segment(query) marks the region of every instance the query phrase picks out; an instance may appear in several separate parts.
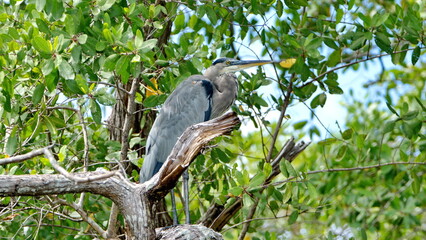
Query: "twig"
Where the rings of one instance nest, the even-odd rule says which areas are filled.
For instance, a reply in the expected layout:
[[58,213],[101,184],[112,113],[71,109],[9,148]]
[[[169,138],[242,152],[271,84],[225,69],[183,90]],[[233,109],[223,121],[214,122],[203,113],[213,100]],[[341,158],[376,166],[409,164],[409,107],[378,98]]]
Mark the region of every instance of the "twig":
[[389,54],[390,53],[385,53],[363,59],[357,60],[358,61],[348,63],[331,69],[325,72],[320,74],[316,77],[305,83],[298,88],[302,88],[316,81],[326,75],[339,69],[345,68],[350,66],[356,64],[378,58],[385,56],[392,55],[390,54],[395,54],[410,51],[415,49],[405,49],[407,50],[402,50],[393,52]]
[[108,227],[106,233],[108,238],[112,238],[116,236],[117,230],[117,222],[119,211],[118,206],[113,202],[111,207],[110,218],[109,216]]
[[105,82],[97,81],[88,81],[89,84],[100,84],[112,87],[118,89],[123,92],[129,94],[130,94],[130,92],[118,85],[113,84]]
[[[284,214],[286,215],[272,217],[254,218],[245,220],[245,221],[240,222],[230,226],[222,231],[222,233],[227,231],[240,225],[245,223],[255,221],[274,220],[282,218],[285,218],[291,216],[288,214]],[[307,208],[306,210],[301,211],[298,213],[303,213],[308,212]]]
[[91,218],[88,215],[80,206],[74,203],[70,203],[65,200],[58,198],[57,198],[54,200],[60,204],[68,206],[72,208],[77,212],[78,212],[81,217],[99,234],[104,238],[107,238],[107,232]]
[[48,159],[49,159],[50,163],[54,169],[67,178],[74,181],[78,183],[95,181],[111,177],[115,175],[116,173],[115,171],[91,177],[92,176],[86,177],[79,177],[71,174],[59,165],[55,159],[52,153],[46,148],[45,149],[44,147],[43,152]]
[[[77,112],[78,117],[81,123],[82,129],[83,134],[84,146],[83,163],[84,171],[88,171],[89,157],[89,141],[86,124],[85,124],[81,106],[80,105],[80,109]],[[84,199],[86,194],[84,193],[85,192],[81,193],[78,203],[78,204],[81,208],[83,205]]]
[[44,148],[38,149],[25,154],[19,155],[13,157],[0,159],[0,165],[4,165],[5,164],[22,162],[29,159],[33,158],[37,156],[42,155],[46,152],[44,151],[47,150],[53,147],[53,145],[51,145]]
[[130,130],[133,125],[134,113],[136,108],[136,104],[134,100],[135,100],[136,92],[138,90],[139,82],[137,78],[134,78],[132,84],[129,94],[127,105],[126,114],[124,122],[123,127],[121,142],[122,147],[121,148],[121,161],[126,160],[127,158],[128,151],[129,147],[129,143],[128,139]]
[[[304,173],[308,175],[320,173],[334,172],[351,171],[366,170],[370,169],[379,168],[386,166],[397,165],[426,165],[426,162],[390,162],[392,163],[387,163],[379,164],[368,166],[361,167],[345,168],[341,168],[329,169],[310,171]],[[265,188],[269,186],[269,185],[276,186],[281,184],[286,183],[296,178],[297,177],[290,177],[285,180],[281,181],[278,181],[274,183],[269,184],[262,186]]]
[[290,79],[289,84],[287,88],[286,95],[284,99],[284,103],[281,106],[281,111],[276,127],[274,134],[272,138],[268,155],[266,159],[266,162],[270,162],[272,155],[274,151],[273,150],[274,147],[281,128],[282,123],[288,106],[290,102],[291,94],[293,90],[293,80],[295,76],[294,72]]
[[[281,171],[279,165],[282,160],[291,162],[303,151],[305,150],[310,143],[306,143],[302,141],[300,143],[296,144],[293,137],[288,140],[282,148],[279,153],[271,163],[273,171],[271,173],[262,185],[266,185],[272,181],[272,179],[276,177]],[[257,209],[260,199],[259,197],[255,197],[254,202],[251,206],[248,214],[246,219],[248,220],[252,219]],[[248,230],[250,225],[250,221],[248,221],[243,223],[243,228],[239,236],[239,240],[243,240]],[[264,187],[259,190],[260,195],[265,189]]]

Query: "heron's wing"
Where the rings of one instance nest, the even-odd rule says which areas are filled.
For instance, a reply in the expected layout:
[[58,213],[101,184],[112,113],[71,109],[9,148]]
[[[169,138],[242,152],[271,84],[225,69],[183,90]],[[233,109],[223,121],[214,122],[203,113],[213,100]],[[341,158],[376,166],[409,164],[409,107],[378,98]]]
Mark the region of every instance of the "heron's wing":
[[200,75],[195,75],[182,82],[167,99],[162,108],[152,127],[147,140],[146,149],[146,156],[141,170],[140,183],[149,180],[161,167],[167,158],[175,144],[186,128],[194,124],[202,122],[210,119],[213,88],[212,83],[204,77]]

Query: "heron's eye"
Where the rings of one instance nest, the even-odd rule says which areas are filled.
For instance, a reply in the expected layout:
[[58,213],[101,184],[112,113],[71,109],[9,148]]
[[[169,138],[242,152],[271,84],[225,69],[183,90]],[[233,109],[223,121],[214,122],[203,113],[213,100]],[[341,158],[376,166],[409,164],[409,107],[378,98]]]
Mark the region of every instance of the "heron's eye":
[[227,65],[230,65],[231,63],[232,62],[228,60],[224,63]]

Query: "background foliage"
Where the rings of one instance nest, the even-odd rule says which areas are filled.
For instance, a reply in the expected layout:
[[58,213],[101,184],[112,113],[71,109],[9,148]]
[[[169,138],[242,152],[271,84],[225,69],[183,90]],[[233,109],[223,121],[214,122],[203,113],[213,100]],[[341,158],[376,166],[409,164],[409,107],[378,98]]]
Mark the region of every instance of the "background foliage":
[[[248,58],[251,48],[262,47],[261,59],[297,59],[296,64],[288,70],[276,65],[271,72],[258,71],[240,74],[239,98],[233,110],[246,122],[252,122],[257,129],[249,132],[234,131],[233,136],[220,139],[219,146],[200,156],[191,168],[191,211],[193,223],[200,218],[212,202],[225,203],[238,197],[243,198],[244,207],[222,231],[227,239],[245,236],[244,224],[251,238],[272,239],[325,238],[336,239],[423,239],[426,234],[424,165],[426,157],[426,110],[425,31],[426,5],[421,1],[410,0],[396,1],[320,1],[293,0],[237,1],[118,1],[114,0],[82,1],[37,0],[11,1],[0,5],[0,137],[1,157],[25,153],[52,144],[59,162],[70,172],[91,171],[98,168],[117,169],[122,143],[110,140],[106,119],[114,105],[127,93],[124,86],[138,78],[143,81],[134,101],[142,106],[140,126],[131,128],[149,132],[152,112],[183,79],[200,72],[218,57]],[[0,198],[0,234],[1,238],[90,239],[97,235],[72,207],[61,204],[60,197],[69,203],[80,202],[90,217],[103,227],[107,227],[111,200],[91,194],[61,196]],[[390,59],[393,66],[384,66],[381,74],[366,84],[366,96],[358,96],[356,91],[346,92],[341,89],[338,69],[364,71],[374,59]],[[270,162],[290,136],[313,139],[311,146],[291,164],[284,161],[281,165],[282,173],[263,191],[258,190],[271,170]],[[343,104],[348,114],[339,132],[331,132],[313,123],[315,110],[324,106],[330,94],[345,94],[347,101]],[[39,174],[54,173],[46,158],[39,157],[22,163],[0,166],[0,174]],[[131,149],[125,158],[137,167],[127,176],[136,182],[143,157],[144,136],[134,132],[129,138]],[[303,121],[293,122],[286,111],[301,101],[313,110]],[[248,219],[248,213],[255,199],[261,199],[253,219]],[[267,118],[275,113],[278,118]]]

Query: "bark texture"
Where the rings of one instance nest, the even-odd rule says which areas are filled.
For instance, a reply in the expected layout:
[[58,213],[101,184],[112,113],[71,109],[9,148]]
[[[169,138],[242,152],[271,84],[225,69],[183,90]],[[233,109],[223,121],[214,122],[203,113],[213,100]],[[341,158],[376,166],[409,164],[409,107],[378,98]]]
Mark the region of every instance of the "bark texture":
[[[36,196],[57,194],[76,193],[88,192],[101,195],[111,199],[115,203],[125,219],[126,225],[126,236],[130,239],[173,239],[222,239],[220,234],[199,225],[185,225],[159,231],[156,237],[154,218],[157,210],[156,206],[175,185],[179,178],[204,146],[215,137],[231,132],[240,122],[235,113],[229,113],[221,117],[189,127],[182,135],[165,164],[155,176],[147,182],[140,184],[133,183],[119,173],[103,171],[78,173],[35,175],[0,175],[0,197],[11,196]],[[75,179],[88,179],[79,182]],[[108,176],[100,179],[99,176]]]

